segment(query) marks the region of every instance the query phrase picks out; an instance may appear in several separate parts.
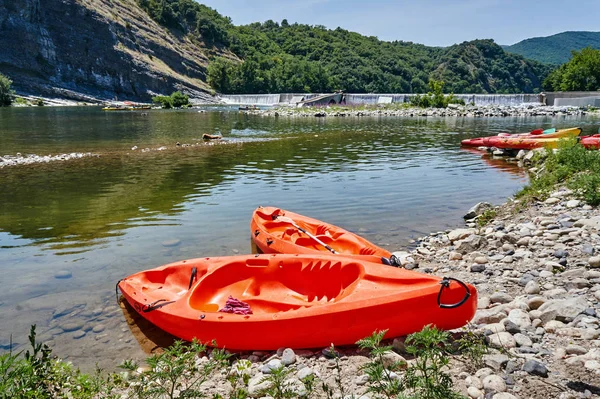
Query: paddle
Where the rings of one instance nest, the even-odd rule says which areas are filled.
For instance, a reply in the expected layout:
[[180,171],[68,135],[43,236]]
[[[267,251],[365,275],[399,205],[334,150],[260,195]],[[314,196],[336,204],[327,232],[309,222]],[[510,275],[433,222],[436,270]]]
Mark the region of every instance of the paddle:
[[294,227],[307,235],[316,242],[318,243],[334,254],[337,254],[338,252],[318,238],[299,226],[290,218],[281,216],[275,216],[276,219],[285,223],[291,224]]

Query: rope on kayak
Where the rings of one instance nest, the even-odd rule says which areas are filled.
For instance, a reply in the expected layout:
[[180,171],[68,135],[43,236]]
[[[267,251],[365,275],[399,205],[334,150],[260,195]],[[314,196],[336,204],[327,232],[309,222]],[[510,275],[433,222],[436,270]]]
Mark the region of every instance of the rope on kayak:
[[193,283],[196,277],[197,272],[197,268],[195,267],[193,267],[192,272],[190,278],[188,290],[191,289]]
[[176,302],[174,301],[168,301],[165,299],[160,299],[152,303],[144,305],[141,308],[142,312],[147,313],[160,308],[167,305]]
[[[445,309],[451,309],[456,308],[462,305],[470,298],[471,294],[470,290],[466,284],[459,280],[454,278],[448,277],[444,277],[440,283],[442,285],[438,294],[437,301],[439,307]],[[441,304],[441,296],[444,288],[450,288],[450,281],[454,281],[461,285],[465,289],[466,293],[465,297],[459,302],[454,304]]]
[[249,304],[238,299],[234,298],[230,295],[226,302],[225,307],[219,310],[219,312],[229,313],[241,315],[246,315],[253,314]]
[[115,291],[117,304],[119,304],[119,297],[118,293],[119,289],[119,285],[121,281],[125,280],[124,278],[119,280],[118,281],[116,284]]

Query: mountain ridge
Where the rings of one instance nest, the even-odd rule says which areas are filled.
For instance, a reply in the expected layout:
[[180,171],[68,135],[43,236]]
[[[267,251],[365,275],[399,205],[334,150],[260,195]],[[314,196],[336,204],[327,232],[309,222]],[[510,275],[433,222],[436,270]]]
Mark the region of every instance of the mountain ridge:
[[512,45],[501,45],[505,51],[517,54],[536,61],[549,64],[558,65],[568,62],[571,57],[571,51],[578,51],[589,46],[596,49],[600,49],[600,32],[586,31],[567,31],[548,36],[528,38]]

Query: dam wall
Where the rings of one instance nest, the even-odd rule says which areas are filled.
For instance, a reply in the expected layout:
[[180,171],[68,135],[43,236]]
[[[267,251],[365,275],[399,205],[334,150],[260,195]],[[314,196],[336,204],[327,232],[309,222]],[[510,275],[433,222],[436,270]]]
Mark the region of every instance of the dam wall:
[[[232,95],[221,95],[220,98],[225,104],[240,105],[250,105],[265,106],[286,105],[295,106],[297,103],[326,95],[322,93],[282,93],[278,94],[254,94]],[[456,97],[462,99],[468,104],[472,103],[475,105],[503,105],[512,106],[524,104],[541,104],[543,98],[538,94],[455,94]],[[343,98],[347,105],[387,104],[392,103],[403,103],[410,102],[411,97],[417,94],[404,94],[400,93],[384,94],[365,94],[345,93]]]

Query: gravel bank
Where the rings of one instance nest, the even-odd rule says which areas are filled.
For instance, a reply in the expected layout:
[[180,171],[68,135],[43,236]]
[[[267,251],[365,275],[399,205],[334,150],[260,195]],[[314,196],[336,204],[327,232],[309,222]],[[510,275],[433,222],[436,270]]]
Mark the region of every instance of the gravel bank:
[[99,155],[88,152],[86,153],[68,153],[56,155],[37,155],[33,154],[23,155],[20,152],[13,156],[9,155],[0,156],[0,169],[6,167],[22,165],[27,165],[39,163],[45,163],[61,161],[65,161],[84,158],[87,157],[98,157]]
[[550,116],[585,115],[589,111],[575,107],[558,107],[537,105],[507,106],[498,105],[472,106],[468,105],[464,106],[452,104],[447,108],[423,108],[395,106],[349,107],[336,106],[328,107],[308,107],[296,108],[282,107],[266,110],[251,110],[246,112],[253,114],[265,116],[308,117],[377,117],[381,116],[398,117],[498,117],[521,116]]

